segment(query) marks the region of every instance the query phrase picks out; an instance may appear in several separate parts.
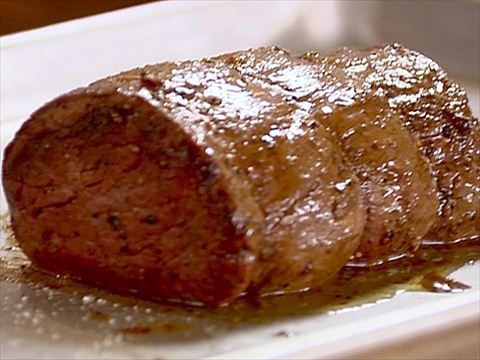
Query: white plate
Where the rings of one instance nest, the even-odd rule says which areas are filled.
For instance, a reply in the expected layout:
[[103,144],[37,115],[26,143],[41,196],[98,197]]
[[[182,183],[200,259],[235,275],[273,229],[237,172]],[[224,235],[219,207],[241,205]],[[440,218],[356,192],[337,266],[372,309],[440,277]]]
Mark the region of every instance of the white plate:
[[[52,316],[54,308],[74,301],[60,291],[45,291],[45,298],[38,298],[41,291],[28,285],[1,283],[2,312],[0,354],[1,358],[193,358],[206,357],[235,359],[242,358],[446,358],[480,358],[480,266],[478,262],[454,272],[454,278],[473,286],[462,294],[440,294],[409,292],[400,293],[391,299],[350,308],[344,311],[284,319],[261,325],[251,325],[222,333],[206,331],[205,336],[188,340],[178,337],[125,340],[109,333],[106,324],[79,323],[78,314]],[[329,48],[346,44],[373,45],[382,40],[371,20],[373,3],[301,2],[163,2],[141,6],[0,38],[1,46],[1,144],[2,150],[27,116],[46,101],[64,92],[112,73],[148,63],[198,57],[263,45],[280,45],[295,51]],[[464,75],[461,81],[467,90],[475,113],[479,114],[479,82]],[[112,304],[98,301],[98,306],[122,313]],[[2,214],[7,210],[3,193],[0,200]],[[280,338],[275,334],[296,334],[290,338]],[[84,305],[91,305],[91,298],[86,298]],[[59,307],[59,311],[77,311]],[[479,48],[475,43],[472,52]],[[2,244],[6,236],[2,233]]]

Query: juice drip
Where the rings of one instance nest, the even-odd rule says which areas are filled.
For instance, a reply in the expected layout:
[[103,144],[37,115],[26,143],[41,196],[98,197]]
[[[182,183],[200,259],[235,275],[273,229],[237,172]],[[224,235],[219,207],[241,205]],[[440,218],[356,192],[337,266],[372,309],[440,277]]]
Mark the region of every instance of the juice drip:
[[[34,268],[15,244],[11,235],[2,247],[1,252],[0,278],[2,282],[22,284],[33,289],[47,288],[61,293],[65,299],[74,298],[89,311],[83,316],[99,322],[115,323],[115,316],[88,306],[95,303],[92,299],[103,299],[107,302],[121,304],[126,308],[147,308],[154,312],[173,314],[177,317],[194,317],[227,327],[240,327],[249,324],[268,323],[288,317],[312,314],[333,313],[353,307],[384,301],[392,297],[397,293],[406,291],[459,292],[469,289],[469,284],[463,284],[447,277],[455,270],[468,263],[472,264],[480,258],[480,238],[476,237],[453,244],[432,243],[420,247],[417,252],[413,255],[373,267],[346,266],[327,284],[317,289],[302,293],[256,298],[243,297],[227,307],[215,309],[206,309],[180,304],[173,304],[157,299],[141,299],[134,294],[117,294],[85,285],[69,278],[54,276],[41,272]],[[176,321],[173,325],[162,320],[158,325],[152,324],[137,323],[133,325],[115,328],[119,332],[125,334],[149,334],[154,331],[177,332],[184,331],[186,327]]]

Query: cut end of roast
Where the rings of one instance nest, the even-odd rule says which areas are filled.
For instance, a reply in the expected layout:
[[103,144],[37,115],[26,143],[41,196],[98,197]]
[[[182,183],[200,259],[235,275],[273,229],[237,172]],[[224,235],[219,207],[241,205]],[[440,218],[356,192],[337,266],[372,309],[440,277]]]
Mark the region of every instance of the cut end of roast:
[[117,94],[92,96],[71,94],[58,99],[33,115],[35,121],[28,122],[17,135],[17,140],[8,147],[4,171],[4,185],[11,208],[12,221],[17,238],[23,250],[40,268],[57,273],[66,274],[118,290],[133,289],[148,296],[216,304],[238,296],[249,283],[256,252],[252,232],[245,223],[240,228],[233,218],[241,216],[217,164],[174,123],[140,99]]

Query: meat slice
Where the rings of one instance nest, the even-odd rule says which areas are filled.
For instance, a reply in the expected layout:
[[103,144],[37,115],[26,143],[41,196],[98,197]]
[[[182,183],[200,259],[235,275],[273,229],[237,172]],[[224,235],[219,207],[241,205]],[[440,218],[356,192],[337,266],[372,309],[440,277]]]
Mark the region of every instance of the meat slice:
[[132,289],[142,294],[167,299],[216,305],[230,301],[248,291],[263,294],[305,290],[320,285],[339,270],[357,248],[364,224],[364,213],[358,181],[342,158],[339,148],[320,124],[299,105],[285,102],[281,92],[247,78],[221,63],[207,59],[177,63],[166,63],[125,72],[62,96],[38,110],[23,126],[6,150],[3,178],[16,238],[27,256],[41,269],[73,276],[114,289]]
[[317,119],[332,132],[341,145],[345,155],[352,165],[361,183],[367,214],[367,223],[359,246],[352,261],[357,264],[373,265],[404,256],[415,251],[434,221],[438,202],[435,191],[436,185],[427,162],[420,154],[416,141],[401,124],[396,113],[385,111],[385,101],[371,99],[364,102],[358,102],[347,108],[317,113]]
[[134,290],[149,296],[211,304],[236,296],[248,286],[255,266],[262,220],[259,210],[242,184],[236,184],[237,178],[206,152],[206,147],[194,143],[189,135],[162,113],[139,97],[84,89],[59,98],[37,112],[22,128],[6,151],[4,167],[4,184],[16,238],[25,254],[41,269],[60,274],[68,274],[86,281],[119,290]]
[[343,49],[329,56],[313,53],[306,54],[302,58],[312,62],[322,64],[333,77],[348,85],[354,95],[351,100],[357,101],[367,95],[387,100],[389,108],[401,114],[399,118],[402,123],[419,142],[420,152],[428,159],[437,183],[437,194],[439,200],[436,221],[424,238],[432,241],[450,242],[480,235],[480,127],[478,119],[473,116],[469,108],[465,91],[452,81],[436,62],[421,54],[397,44],[393,44],[364,50]]
[[431,60],[398,44],[363,50],[345,50],[329,55],[310,53],[298,58],[279,48],[260,48],[197,61],[158,64],[121,73],[59,97],[32,114],[6,149],[3,166],[3,182],[17,241],[34,264],[45,271],[69,275],[116,290],[132,290],[150,297],[217,306],[247,293],[262,295],[301,291],[317,287],[334,275],[349,259],[362,264],[378,263],[414,250],[422,238],[449,241],[480,235],[480,136],[478,120],[470,112],[464,92]]
[[356,174],[360,180],[367,213],[367,220],[365,230],[353,260],[358,264],[374,264],[402,256],[416,249],[434,221],[438,200],[435,192],[436,184],[427,160],[420,154],[417,141],[403,125],[400,113],[389,107],[387,99],[365,94],[357,93],[349,80],[342,76],[337,76],[336,60],[341,54],[324,58],[314,58],[310,60],[297,59],[284,50],[276,48],[262,48],[244,52],[240,52],[219,57],[217,61],[223,61],[254,81],[265,83],[272,88],[283,93],[286,102],[301,105],[308,113],[315,114],[317,122],[326,128],[342,148],[345,159],[351,163]]

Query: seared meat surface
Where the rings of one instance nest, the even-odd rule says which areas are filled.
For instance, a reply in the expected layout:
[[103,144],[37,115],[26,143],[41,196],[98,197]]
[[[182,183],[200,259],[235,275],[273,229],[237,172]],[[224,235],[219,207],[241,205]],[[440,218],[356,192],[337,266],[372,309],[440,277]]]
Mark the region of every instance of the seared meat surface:
[[313,53],[306,54],[302,58],[312,62],[321,63],[330,68],[329,72],[342,81],[349,84],[356,94],[369,94],[387,100],[389,108],[397,111],[404,127],[418,140],[420,153],[428,159],[437,185],[437,195],[439,199],[436,220],[425,238],[431,240],[449,242],[478,235],[480,231],[480,127],[478,119],[473,116],[468,106],[468,101],[465,91],[449,78],[446,72],[433,60],[415,51],[394,44],[380,47],[361,50],[344,49],[330,56]]
[[344,54],[321,58],[305,56],[306,60],[298,59],[281,49],[262,49],[240,52],[219,57],[215,61],[222,61],[236,69],[247,78],[264,83],[283,93],[286,102],[300,104],[334,137],[334,141],[342,147],[344,157],[352,166],[354,172],[360,180],[367,219],[360,246],[355,253],[354,262],[368,264],[377,263],[401,256],[417,248],[421,240],[435,221],[438,204],[435,177],[430,168],[428,160],[418,151],[419,143],[403,124],[402,115],[390,107],[387,99],[355,86],[354,80],[339,73],[337,63]]
[[279,48],[252,49],[201,60],[152,65],[115,75],[57,98],[34,113],[7,147],[3,167],[3,184],[11,212],[12,224],[18,242],[32,262],[44,270],[66,274],[113,289],[134,290],[148,296],[214,306],[228,302],[246,293],[264,295],[308,290],[326,283],[347,261],[371,265],[410,253],[426,238],[448,241],[479,235],[480,176],[479,171],[479,125],[468,109],[465,95],[432,60],[396,44],[367,50],[343,50],[327,56],[311,52],[298,58]]

